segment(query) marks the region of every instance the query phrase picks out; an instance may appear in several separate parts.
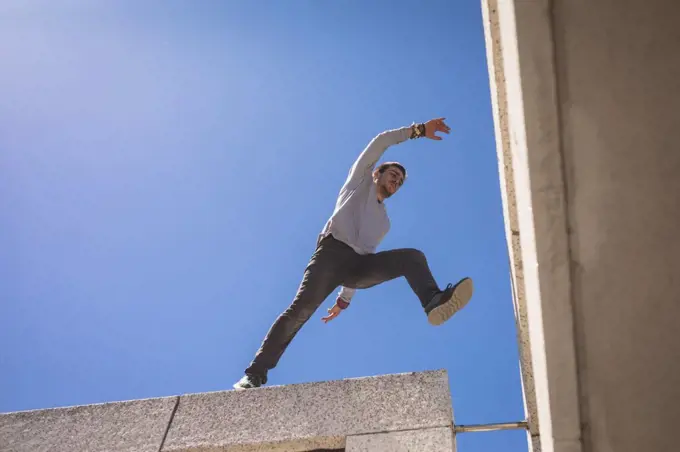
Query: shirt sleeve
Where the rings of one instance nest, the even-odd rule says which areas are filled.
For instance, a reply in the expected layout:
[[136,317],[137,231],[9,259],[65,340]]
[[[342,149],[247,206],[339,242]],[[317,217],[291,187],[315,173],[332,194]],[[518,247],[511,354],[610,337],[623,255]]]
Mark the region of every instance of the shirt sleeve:
[[373,138],[365,148],[354,163],[350,170],[346,185],[350,185],[363,179],[368,173],[372,172],[377,162],[383,154],[389,147],[403,142],[409,139],[411,132],[411,126],[406,126],[400,128],[388,130],[382,132]]
[[342,286],[337,296],[346,302],[349,303],[353,297],[356,291],[356,289],[349,288]]

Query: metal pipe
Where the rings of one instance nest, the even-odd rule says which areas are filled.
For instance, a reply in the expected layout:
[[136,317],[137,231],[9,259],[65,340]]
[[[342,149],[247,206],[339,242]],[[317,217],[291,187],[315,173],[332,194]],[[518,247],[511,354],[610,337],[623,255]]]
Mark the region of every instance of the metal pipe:
[[481,432],[501,430],[520,429],[527,429],[528,425],[527,421],[518,421],[520,422],[497,423],[487,424],[465,425],[454,425],[454,432],[458,433],[477,432]]

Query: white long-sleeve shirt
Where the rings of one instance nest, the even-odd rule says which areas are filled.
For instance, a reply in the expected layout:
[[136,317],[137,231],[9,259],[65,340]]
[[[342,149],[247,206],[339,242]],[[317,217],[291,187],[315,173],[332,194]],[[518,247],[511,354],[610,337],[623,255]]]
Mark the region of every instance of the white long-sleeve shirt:
[[[411,127],[402,127],[397,129],[384,131],[371,140],[350,169],[348,176],[339,193],[333,213],[325,225],[321,233],[322,237],[330,233],[337,239],[347,244],[360,254],[374,253],[379,244],[390,229],[390,221],[384,203],[378,201],[376,187],[373,181],[372,173],[378,161],[388,147],[410,139]],[[342,287],[338,295],[345,301],[350,302],[355,293],[355,289]]]

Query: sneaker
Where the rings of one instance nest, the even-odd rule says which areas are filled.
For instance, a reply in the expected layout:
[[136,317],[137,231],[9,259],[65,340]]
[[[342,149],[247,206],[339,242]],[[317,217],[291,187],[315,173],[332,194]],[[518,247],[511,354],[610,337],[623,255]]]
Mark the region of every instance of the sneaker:
[[233,385],[234,389],[238,390],[256,388],[261,386],[266,383],[266,378],[258,375],[249,374],[245,374],[239,381]]
[[433,298],[425,307],[425,311],[428,317],[428,322],[433,325],[441,325],[467,304],[471,298],[473,293],[473,283],[471,279],[466,277],[462,279],[454,285],[449,284],[444,291],[437,294]]

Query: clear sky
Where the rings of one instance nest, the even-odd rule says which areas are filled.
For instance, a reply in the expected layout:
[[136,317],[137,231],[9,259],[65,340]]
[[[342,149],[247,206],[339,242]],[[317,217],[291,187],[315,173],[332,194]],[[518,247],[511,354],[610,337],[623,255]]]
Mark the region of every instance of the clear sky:
[[[444,368],[448,370],[457,424],[514,421],[524,418],[480,5],[478,0],[436,1],[286,1],[83,1],[4,2],[0,8],[0,324],[0,406],[1,412],[232,389],[273,321],[292,300],[306,264],[351,164],[371,138],[381,131],[444,116],[453,132],[442,141],[408,141],[388,149],[385,158],[402,162],[410,173],[407,183],[387,204],[393,227],[379,249],[415,247],[424,251],[440,286],[471,275],[477,291],[469,306],[441,327],[431,327],[404,278],[356,294],[351,307],[327,325],[320,320],[334,301],[332,295],[298,334],[269,379],[275,385]],[[465,434],[458,437],[460,452],[526,451],[525,433],[513,431]]]

